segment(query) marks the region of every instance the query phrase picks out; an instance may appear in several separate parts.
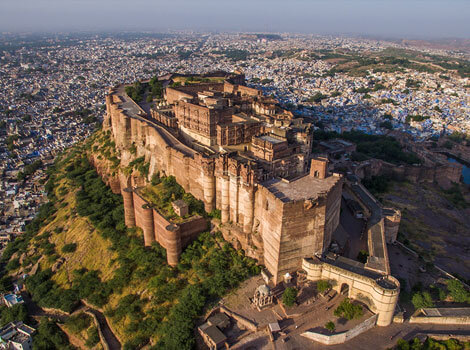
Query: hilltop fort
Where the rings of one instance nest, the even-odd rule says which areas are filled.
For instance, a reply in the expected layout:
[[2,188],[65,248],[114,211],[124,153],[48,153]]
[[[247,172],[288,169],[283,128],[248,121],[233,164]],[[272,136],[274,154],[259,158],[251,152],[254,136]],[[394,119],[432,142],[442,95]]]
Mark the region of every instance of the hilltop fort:
[[[95,166],[115,192],[123,194],[126,225],[142,227],[146,246],[157,240],[166,250],[169,265],[176,265],[182,249],[207,227],[205,219],[197,216],[187,217],[179,221],[171,220],[142,195],[154,174],[174,177],[184,190],[203,202],[206,212],[220,212],[219,228],[227,240],[264,264],[274,284],[280,283],[287,274],[303,270],[311,280],[326,278],[339,280],[338,289],[345,284],[350,286],[350,296],[367,295],[371,301],[370,307],[380,315],[376,324],[387,325],[391,322],[398,294],[399,284],[390,274],[386,244],[395,240],[400,218],[396,211],[383,209],[362,186],[352,183],[346,195],[362,204],[371,218],[368,232],[369,255],[366,265],[328,252],[332,242],[332,236],[339,223],[341,202],[345,180],[342,175],[330,172],[327,158],[315,157],[311,154],[313,125],[281,108],[277,100],[264,96],[261,91],[245,86],[243,74],[218,72],[202,76],[166,75],[150,82],[162,87],[161,98],[138,104],[129,95],[125,85],[120,85],[110,89],[106,100],[107,112],[102,128],[111,134],[120,158],[120,169],[128,169],[138,158],[145,161],[147,171],[143,177],[141,173],[120,171],[112,175],[103,170],[98,159],[94,160]],[[175,211],[186,210],[173,203]]]

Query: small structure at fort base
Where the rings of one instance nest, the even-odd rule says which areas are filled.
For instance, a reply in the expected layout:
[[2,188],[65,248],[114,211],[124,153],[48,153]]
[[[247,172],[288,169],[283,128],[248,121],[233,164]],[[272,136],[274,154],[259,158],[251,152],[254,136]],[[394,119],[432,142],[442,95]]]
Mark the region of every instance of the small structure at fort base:
[[215,350],[224,348],[228,348],[227,338],[222,331],[230,326],[230,319],[226,314],[222,313],[216,313],[216,314],[208,318],[207,322],[198,327],[198,330],[205,343],[211,350]]
[[255,292],[252,301],[255,306],[259,309],[261,309],[267,306],[269,306],[273,304],[273,295],[269,286],[265,284],[263,284],[258,287]]

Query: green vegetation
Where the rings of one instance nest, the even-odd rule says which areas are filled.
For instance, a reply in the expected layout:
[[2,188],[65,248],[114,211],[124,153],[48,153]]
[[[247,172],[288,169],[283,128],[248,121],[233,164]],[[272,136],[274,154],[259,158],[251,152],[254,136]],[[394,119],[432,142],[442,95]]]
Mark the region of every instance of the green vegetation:
[[341,96],[342,95],[341,92],[337,91],[333,91],[330,95],[330,97],[334,98],[335,97]]
[[0,325],[2,326],[10,322],[16,321],[20,321],[27,322],[28,320],[28,316],[27,309],[25,304],[17,304],[12,307],[3,306],[5,305],[0,306]]
[[453,148],[453,144],[450,140],[446,140],[443,146],[447,149],[451,150]]
[[[40,207],[35,219],[28,224],[25,229],[25,233],[8,244],[3,253],[1,261],[4,263],[8,262],[14,253],[18,252],[20,254],[26,252],[29,242],[34,235],[38,233],[39,229],[44,226],[53,219],[56,210],[52,201],[48,203],[44,204]],[[54,196],[49,196],[50,200]],[[48,186],[46,183],[46,189]]]
[[466,133],[454,131],[452,134],[447,136],[450,140],[457,143],[461,143],[465,142],[470,141],[470,135],[466,134]]
[[357,259],[358,261],[364,264],[366,263],[369,256],[369,253],[365,250],[360,250],[358,254]]
[[[42,207],[38,216],[27,228],[27,232],[17,240],[9,244],[2,259],[7,263],[15,252],[25,252],[33,245],[38,248],[37,257],[49,250],[52,262],[43,261],[37,273],[28,277],[25,284],[32,297],[40,306],[58,308],[68,312],[73,311],[81,298],[104,309],[108,320],[124,342],[124,349],[135,349],[147,344],[151,337],[155,349],[192,349],[195,345],[194,332],[195,322],[202,314],[206,306],[212,305],[221,297],[248,277],[259,273],[260,269],[255,262],[223,240],[221,234],[203,233],[184,250],[176,267],[167,266],[165,250],[156,243],[151,247],[144,247],[142,235],[139,229],[129,229],[125,226],[121,196],[113,194],[90,165],[84,147],[78,146],[57,160],[49,172],[50,176],[47,186],[50,203]],[[56,233],[53,227],[39,231],[53,220],[55,215],[63,215],[62,209],[56,210],[55,205],[59,206],[63,186],[67,186],[67,195],[75,196],[75,203],[72,210],[85,219],[96,229],[97,234],[110,243],[110,249],[116,257],[109,263],[114,264],[112,275],[105,279],[101,270],[77,268],[70,274],[67,281],[59,284],[57,280],[60,270],[54,274],[48,266],[58,258],[52,238],[67,236],[67,231]],[[53,335],[55,323],[45,322],[42,327],[39,343],[42,349],[67,348],[58,331]],[[180,190],[174,178],[157,178],[153,179],[163,186],[169,186],[164,190],[171,195]],[[85,329],[87,321],[74,320],[76,329]],[[91,345],[96,339],[94,331],[89,329],[88,340]],[[93,142],[87,142],[88,151],[93,147]],[[72,260],[74,253],[70,253],[68,261]]]
[[[454,279],[447,280],[446,285],[431,285],[427,288],[423,288],[423,284],[419,283],[415,284],[412,289],[412,294],[411,301],[415,309],[424,308],[430,308],[435,307],[435,302],[449,302],[449,301],[461,303],[470,303],[470,293],[465,288],[461,281]],[[404,293],[400,298],[401,302],[406,302],[410,301],[410,294],[405,292],[406,281],[400,281]]]
[[319,280],[317,283],[317,290],[319,293],[323,293],[330,289],[332,287],[328,280]]
[[415,115],[407,115],[406,119],[406,123],[410,123],[410,121],[419,122],[425,121],[426,120],[430,118],[429,116]]
[[461,342],[455,339],[441,340],[435,340],[428,337],[424,342],[424,343],[419,340],[419,338],[415,338],[409,341],[401,339],[397,340],[397,345],[392,349],[396,350],[451,350],[462,350],[470,348],[470,342]]
[[125,173],[130,174],[131,174],[134,169],[138,171],[142,176],[147,177],[149,172],[150,163],[146,162],[145,161],[145,157],[143,156],[138,158],[137,158],[130,162],[126,169],[125,168]]
[[67,243],[69,244],[65,244],[62,248],[62,252],[65,253],[72,253],[76,251],[77,245],[76,243]]
[[456,302],[463,303],[463,302],[470,303],[470,294],[459,280],[452,279],[447,281],[447,288],[452,299]]
[[314,133],[314,140],[327,140],[337,138],[341,138],[352,142],[357,145],[357,152],[353,153],[352,159],[356,161],[366,160],[372,158],[382,159],[383,160],[395,164],[420,164],[421,161],[417,155],[413,153],[403,151],[399,142],[394,138],[390,136],[371,135],[358,131],[345,132],[341,134],[334,132],[327,132],[320,130],[316,130]]
[[164,177],[160,177],[158,173],[152,176],[152,184],[141,190],[142,196],[150,202],[163,215],[169,220],[171,219],[176,220],[181,220],[174,211],[171,202],[181,199],[187,203],[189,208],[189,213],[187,217],[198,215],[205,216],[207,215],[204,209],[204,205],[202,201],[198,200],[190,193],[186,193],[182,187],[176,182],[176,178],[174,176]]
[[217,209],[214,209],[213,211],[207,214],[210,218],[212,218],[216,219],[221,220],[221,210]]
[[413,294],[412,298],[412,302],[415,309],[424,308],[430,308],[434,307],[434,303],[432,299],[432,297],[430,293],[426,291],[422,292],[417,292]]
[[[105,132],[101,130],[99,130],[86,140],[86,146],[91,149],[95,155],[98,155],[98,159],[102,159],[102,156],[111,163],[110,166],[111,170],[116,171],[120,164],[120,158],[119,158],[115,148],[115,142],[111,138],[111,133],[109,130]],[[130,150],[132,154],[134,148],[137,152],[137,150],[135,145],[131,145]]]
[[375,196],[377,197],[382,194],[386,193],[390,190],[392,182],[392,181],[391,177],[384,175],[379,175],[377,176],[371,176],[370,178],[366,178],[362,180],[362,184]]
[[354,89],[354,92],[359,93],[364,93],[364,94],[368,93],[372,91],[370,88],[363,87],[359,87],[361,88]]
[[284,305],[288,307],[292,307],[295,303],[298,292],[298,291],[296,288],[292,287],[287,287],[284,291],[282,295],[282,301]]
[[90,348],[96,345],[100,342],[100,339],[99,335],[98,330],[95,326],[88,328],[87,335],[88,335],[85,345]]
[[58,327],[56,323],[43,317],[40,322],[39,326],[37,329],[37,333],[34,337],[34,349],[41,350],[71,350],[75,348],[69,344],[68,339],[65,333]]
[[92,323],[92,319],[91,316],[87,315],[88,314],[82,312],[77,315],[71,316],[69,317],[65,323],[65,326],[73,333],[79,333],[84,330],[89,328]]
[[325,324],[325,328],[331,332],[334,332],[336,328],[335,323],[333,321],[329,321]]
[[324,99],[328,98],[328,96],[323,94],[319,92],[316,93],[308,99],[308,102],[315,103],[319,103]]
[[461,184],[453,183],[451,187],[448,189],[443,191],[446,197],[455,207],[463,209],[470,207],[470,203],[468,203],[463,195],[461,188]]
[[[157,76],[154,76],[149,82],[150,91],[148,96],[153,100],[154,98],[161,99],[163,96],[163,86],[161,82],[159,81]],[[150,101],[146,100],[148,101],[146,102],[152,102]]]
[[17,176],[17,179],[20,181],[24,180],[27,176],[33,175],[38,169],[42,167],[43,164],[41,160],[37,160],[32,163],[25,166],[24,171],[20,171]]
[[20,139],[19,135],[15,134],[16,135],[11,135],[7,136],[5,143],[6,143],[8,151],[11,152],[15,149],[15,146],[14,142],[15,142]]
[[385,128],[389,130],[392,130],[393,129],[393,125],[390,121],[386,120],[388,121],[385,121],[381,123],[380,122],[380,127]]
[[357,319],[359,319],[363,314],[363,309],[361,305],[351,303],[350,299],[346,297],[334,311],[334,315],[337,317],[342,317],[348,320]]
[[380,104],[389,104],[398,105],[398,104],[394,99],[390,98],[383,98],[380,100]]
[[421,85],[422,83],[420,81],[411,79],[407,79],[405,84],[406,88],[418,89]]
[[99,120],[95,117],[97,116],[92,115],[92,111],[89,109],[85,108],[81,108],[73,112],[72,115],[77,118],[81,118],[81,121],[86,124],[90,124],[95,123]]
[[[303,61],[316,60],[330,60],[336,64],[330,71],[326,73],[326,76],[332,76],[337,73],[343,73],[355,77],[366,77],[372,72],[376,73],[381,72],[393,73],[394,72],[403,72],[409,69],[421,72],[434,73],[441,70],[433,66],[430,63],[440,66],[444,69],[455,69],[463,77],[470,74],[470,65],[464,60],[460,59],[454,61],[454,58],[439,56],[433,56],[414,51],[391,48],[388,48],[379,53],[368,54],[358,53],[342,50],[320,50],[306,54],[295,50],[283,51],[275,51],[272,57],[281,57],[296,58]],[[381,84],[377,84],[379,90]]]
[[226,49],[228,50],[215,50],[211,52],[215,54],[226,55],[224,56],[234,61],[246,61],[250,54],[248,51],[244,50],[230,49]]
[[137,103],[141,102],[143,100],[143,96],[147,87],[147,84],[144,84],[139,81],[137,81],[132,85],[126,86],[125,89],[126,94],[133,100]]

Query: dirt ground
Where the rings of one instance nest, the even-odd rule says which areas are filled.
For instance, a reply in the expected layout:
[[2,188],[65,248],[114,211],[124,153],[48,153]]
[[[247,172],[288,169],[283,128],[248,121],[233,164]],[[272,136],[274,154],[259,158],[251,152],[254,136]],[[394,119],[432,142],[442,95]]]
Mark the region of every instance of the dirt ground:
[[[257,276],[245,281],[242,285],[223,300],[225,306],[234,311],[259,324],[265,324],[271,322],[278,321],[282,332],[275,335],[274,342],[271,342],[265,331],[252,332],[241,330],[236,335],[236,343],[231,342],[231,349],[244,350],[266,349],[291,350],[311,349],[328,350],[388,349],[393,347],[399,338],[409,340],[420,334],[445,333],[470,335],[470,325],[422,325],[405,323],[401,324],[395,323],[387,327],[376,327],[343,344],[337,345],[324,345],[305,338],[301,334],[308,330],[325,331],[324,326],[327,321],[334,321],[337,333],[352,328],[372,315],[368,310],[364,309],[365,313],[361,319],[346,322],[334,316],[333,312],[337,305],[344,299],[344,295],[337,295],[331,300],[317,296],[316,301],[306,304],[306,300],[312,300],[308,290],[305,298],[299,295],[301,305],[284,311],[277,304],[260,312],[250,306],[248,298],[253,295],[255,288],[264,283],[261,277]],[[402,252],[400,248],[389,245],[390,253],[395,256],[396,265],[392,269],[401,270],[413,277],[421,265],[416,259],[408,260],[408,255]],[[406,264],[407,268],[400,268],[398,264]]]
[[[303,283],[297,298],[298,305],[288,308],[284,308],[278,303],[259,311],[251,305],[249,300],[258,286],[264,283],[261,277],[257,276],[250,279],[241,285],[236,291],[222,300],[225,306],[252,321],[262,328],[270,323],[278,322],[281,329],[281,333],[275,334],[275,343],[282,347],[286,344],[302,343],[300,334],[308,330],[330,334],[323,326],[329,321],[334,321],[336,328],[335,332],[342,332],[350,329],[373,315],[369,310],[363,307],[363,316],[358,319],[348,321],[333,315],[334,310],[346,296],[332,292],[325,297],[318,295],[312,282]],[[237,338],[231,338],[233,349],[270,349],[272,345],[265,331],[254,332],[244,332],[236,333]]]
[[457,274],[466,279],[470,279],[470,261],[468,257],[470,253],[470,209],[456,209],[437,185],[428,184],[395,183],[391,191],[383,196],[382,203],[400,209],[402,213],[402,220],[400,225],[399,238],[401,242],[408,240],[411,247],[426,259],[432,259],[434,263],[451,273]]

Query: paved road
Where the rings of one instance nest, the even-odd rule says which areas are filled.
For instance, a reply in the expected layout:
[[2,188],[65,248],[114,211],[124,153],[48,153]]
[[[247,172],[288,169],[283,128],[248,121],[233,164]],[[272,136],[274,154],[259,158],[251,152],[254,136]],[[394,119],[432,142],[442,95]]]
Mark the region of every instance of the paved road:
[[108,323],[105,317],[102,313],[97,310],[88,307],[87,310],[88,311],[94,314],[97,318],[103,335],[111,350],[120,350],[121,348],[121,344],[114,334],[110,328]]

